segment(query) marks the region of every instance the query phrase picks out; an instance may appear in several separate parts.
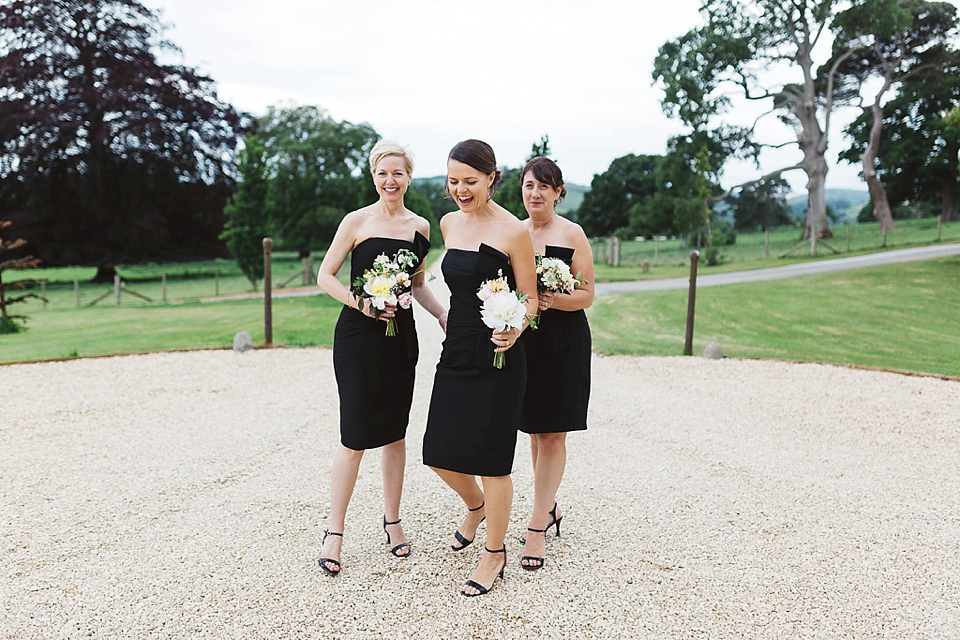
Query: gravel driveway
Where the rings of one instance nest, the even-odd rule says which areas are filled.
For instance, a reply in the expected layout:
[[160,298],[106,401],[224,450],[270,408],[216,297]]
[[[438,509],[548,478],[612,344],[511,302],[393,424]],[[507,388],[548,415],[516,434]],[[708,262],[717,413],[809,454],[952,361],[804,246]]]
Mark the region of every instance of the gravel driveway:
[[548,538],[547,567],[532,574],[519,569],[519,542],[532,501],[532,475],[524,436],[518,446],[507,574],[488,596],[467,600],[456,592],[477,561],[483,541],[457,555],[446,544],[463,513],[462,504],[420,460],[420,446],[440,336],[432,320],[420,318],[422,353],[408,443],[408,467],[402,518],[415,549],[409,560],[390,557],[381,529],[379,453],[365,457],[348,518],[341,577],[328,579],[316,564],[326,517],[329,471],[339,432],[331,351],[322,348],[170,353],[0,367],[0,597],[0,638],[54,638],[957,638],[960,632],[960,382],[822,365],[674,357],[595,357],[589,431],[568,438],[569,464],[559,498],[565,513],[561,538]]

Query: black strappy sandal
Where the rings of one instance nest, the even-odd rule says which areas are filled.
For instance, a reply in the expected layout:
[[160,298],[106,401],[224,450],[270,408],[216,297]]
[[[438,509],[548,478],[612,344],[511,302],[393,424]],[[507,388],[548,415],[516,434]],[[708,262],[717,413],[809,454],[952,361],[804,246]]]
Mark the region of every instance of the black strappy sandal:
[[[412,552],[412,548],[411,543],[408,542],[402,543],[392,547],[390,551],[395,557],[404,558],[408,557]],[[399,524],[402,521],[399,519],[394,522],[387,522],[385,515],[383,518],[383,529],[386,534],[388,546],[391,542],[391,535],[386,531],[386,527]],[[405,554],[400,554],[399,551],[405,548],[411,549]]]
[[[523,569],[529,571],[536,571],[543,567],[545,563],[545,557],[529,556],[522,556],[520,564]],[[530,532],[542,533],[545,535],[547,529],[536,529],[527,527],[527,531]],[[536,562],[536,564],[523,564],[524,559]]]
[[464,585],[465,587],[469,586],[477,590],[479,592],[474,594],[467,593],[461,590],[461,595],[468,597],[474,597],[486,594],[492,589],[497,577],[503,578],[504,572],[507,562],[505,546],[499,550],[491,550],[485,546],[485,550],[490,553],[503,553],[504,555],[503,565],[499,573],[494,579],[489,588],[483,586],[472,580],[467,580]]
[[[554,508],[547,513],[552,516],[552,521],[545,526],[544,533],[554,526],[556,527],[555,531],[556,537],[560,537],[560,523],[563,517],[557,518],[556,515],[556,511],[559,505],[555,502]],[[525,544],[526,542],[525,536],[521,536],[519,540],[521,544]]]
[[[461,551],[473,543],[474,539],[467,539],[456,529],[454,536],[458,543],[459,542],[461,546],[457,546],[451,545],[451,548],[455,551]],[[478,507],[471,509],[467,508],[469,512],[474,512],[480,510],[485,506],[485,502]],[[482,518],[481,523],[486,519]]]
[[[341,568],[341,563],[337,560],[331,558],[321,557],[318,561],[319,565],[326,573],[328,575],[332,577],[339,575]],[[325,530],[323,539],[321,544],[322,546],[328,536],[338,536],[343,537],[343,533],[332,532]],[[337,566],[335,570],[328,568],[325,563],[331,563]]]

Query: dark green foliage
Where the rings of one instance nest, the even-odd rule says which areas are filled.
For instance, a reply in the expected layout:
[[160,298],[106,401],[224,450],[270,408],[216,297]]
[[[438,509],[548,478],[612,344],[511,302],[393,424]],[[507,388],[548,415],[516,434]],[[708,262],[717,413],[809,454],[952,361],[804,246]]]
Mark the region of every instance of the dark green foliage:
[[32,292],[13,296],[8,295],[7,291],[23,291],[36,285],[38,281],[31,279],[20,280],[10,283],[4,283],[2,277],[4,271],[12,269],[22,270],[35,267],[39,264],[40,260],[32,256],[8,257],[9,253],[18,253],[27,242],[22,238],[10,241],[4,238],[12,223],[5,220],[0,222],[0,268],[0,334],[21,332],[26,328],[18,320],[26,321],[27,316],[8,313],[8,306],[26,301],[32,298],[42,298],[37,294]]
[[435,217],[429,200],[419,191],[418,187],[411,185],[406,192],[404,199],[404,204],[406,208],[426,219],[430,225],[430,235],[429,239],[432,247],[436,248],[443,246],[443,238],[437,218]]
[[637,155],[629,154],[613,160],[606,172],[595,175],[578,211],[578,222],[589,237],[600,237],[616,234],[625,236],[629,233],[631,210],[636,205],[656,193],[657,189],[656,169],[661,156]]
[[256,290],[257,281],[264,277],[263,249],[263,238],[271,235],[271,227],[269,206],[267,198],[268,190],[268,170],[266,165],[265,148],[261,139],[254,135],[247,135],[244,148],[239,155],[239,165],[240,181],[237,192],[228,203],[224,211],[227,221],[221,237],[226,241],[228,249],[242,271]]
[[748,185],[741,189],[737,195],[728,197],[726,202],[730,204],[733,210],[734,225],[738,229],[756,229],[765,230],[779,226],[793,224],[785,197],[790,189],[788,183],[780,177],[766,181],[762,181]]
[[[944,220],[957,220],[960,187],[957,183],[960,148],[960,129],[949,127],[944,113],[960,101],[960,73],[950,73],[939,70],[928,70],[899,85],[897,94],[885,104],[880,146],[882,151],[876,161],[876,170],[887,191],[891,203],[923,201],[939,203]],[[842,159],[852,162],[858,161],[865,148],[872,120],[871,114],[863,113],[845,131],[852,139],[851,147],[840,154]],[[894,206],[894,218],[898,217]]]
[[311,250],[328,246],[342,217],[347,213],[378,199],[368,169],[368,155],[378,138],[376,131],[368,124],[355,125],[346,121],[336,122],[321,108],[314,106],[271,107],[259,123],[258,136],[263,140],[270,173],[269,194],[274,226],[280,247],[297,250],[304,258]]
[[218,99],[212,80],[187,67],[159,62],[158,57],[169,59],[177,48],[161,39],[162,26],[156,13],[135,0],[33,0],[0,4],[0,132],[0,199],[20,234],[31,238],[31,246],[47,265],[81,264],[95,265],[216,255],[224,252],[218,236],[223,226],[223,206],[234,187],[230,157],[245,126],[245,117]]

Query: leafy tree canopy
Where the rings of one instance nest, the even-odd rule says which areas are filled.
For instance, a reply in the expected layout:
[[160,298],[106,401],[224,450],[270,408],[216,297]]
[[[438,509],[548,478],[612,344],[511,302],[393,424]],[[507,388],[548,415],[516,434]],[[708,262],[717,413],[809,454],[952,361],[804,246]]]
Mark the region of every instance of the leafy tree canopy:
[[103,265],[110,263],[197,257],[222,251],[217,238],[223,225],[222,206],[233,188],[232,153],[245,126],[246,117],[218,99],[213,80],[186,66],[161,63],[157,58],[178,51],[162,38],[158,15],[135,0],[18,0],[0,5],[0,201],[46,265],[80,264]]

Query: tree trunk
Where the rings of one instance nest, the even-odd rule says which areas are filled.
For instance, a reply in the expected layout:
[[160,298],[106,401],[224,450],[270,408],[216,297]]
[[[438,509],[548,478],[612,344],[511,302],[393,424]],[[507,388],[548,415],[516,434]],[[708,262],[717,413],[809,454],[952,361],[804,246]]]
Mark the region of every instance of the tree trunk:
[[817,90],[813,72],[812,43],[809,39],[809,33],[805,31],[805,35],[797,54],[797,61],[803,71],[804,79],[802,91],[790,110],[800,123],[801,130],[798,136],[798,144],[803,154],[803,161],[799,164],[807,176],[808,205],[806,222],[803,239],[831,237],[826,211],[825,180],[828,169],[825,157],[827,146],[827,132],[832,101],[826,108],[826,127],[821,128],[817,110]]
[[869,193],[874,205],[874,215],[879,223],[881,232],[892,231],[896,229],[886,191],[877,175],[875,162],[880,146],[883,116],[880,100],[883,94],[890,85],[892,72],[888,71],[887,77],[882,89],[877,93],[875,101],[870,108],[873,119],[867,145],[861,157],[862,171],[864,179],[867,184]]
[[114,283],[114,278],[117,274],[114,265],[98,265],[96,274],[91,281],[93,283]]
[[941,191],[941,221],[956,221],[958,217],[957,186],[957,180],[949,178],[944,178],[942,182]]
[[810,239],[815,232],[817,238],[826,238],[833,237],[828,225],[826,210],[825,179],[828,169],[825,157],[821,154],[817,156],[812,156],[803,162],[803,168],[808,178],[806,185],[808,195],[807,216],[803,239]]

